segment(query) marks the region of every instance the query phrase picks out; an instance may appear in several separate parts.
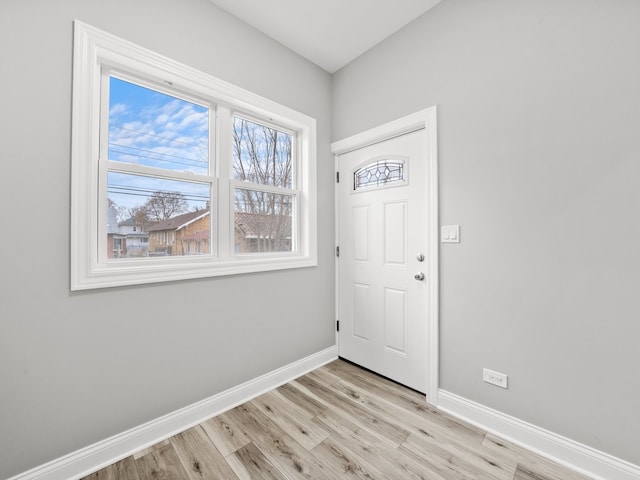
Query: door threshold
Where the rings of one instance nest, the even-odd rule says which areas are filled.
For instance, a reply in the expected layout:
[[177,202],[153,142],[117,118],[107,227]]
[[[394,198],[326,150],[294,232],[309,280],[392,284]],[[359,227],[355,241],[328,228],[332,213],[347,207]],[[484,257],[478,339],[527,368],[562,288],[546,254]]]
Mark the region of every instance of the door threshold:
[[363,366],[345,358],[338,355],[338,359],[350,364],[361,369],[393,383],[407,389],[425,396],[426,399],[426,393],[413,388],[399,382],[391,378],[390,378]]

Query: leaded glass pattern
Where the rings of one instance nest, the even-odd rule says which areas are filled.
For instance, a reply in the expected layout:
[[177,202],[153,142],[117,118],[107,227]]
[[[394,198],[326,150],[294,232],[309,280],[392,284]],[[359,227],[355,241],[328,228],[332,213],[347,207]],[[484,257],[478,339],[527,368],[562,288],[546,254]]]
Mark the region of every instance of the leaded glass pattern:
[[368,188],[402,182],[405,182],[405,169],[404,161],[400,160],[392,160],[387,159],[383,160],[377,160],[360,168],[354,172],[354,190],[358,190],[364,188]]

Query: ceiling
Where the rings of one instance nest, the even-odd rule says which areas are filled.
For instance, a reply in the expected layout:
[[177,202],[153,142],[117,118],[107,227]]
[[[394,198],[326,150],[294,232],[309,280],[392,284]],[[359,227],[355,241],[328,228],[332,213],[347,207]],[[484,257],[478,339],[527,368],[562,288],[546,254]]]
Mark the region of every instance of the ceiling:
[[333,73],[431,8],[442,0],[209,0],[213,3],[329,72]]

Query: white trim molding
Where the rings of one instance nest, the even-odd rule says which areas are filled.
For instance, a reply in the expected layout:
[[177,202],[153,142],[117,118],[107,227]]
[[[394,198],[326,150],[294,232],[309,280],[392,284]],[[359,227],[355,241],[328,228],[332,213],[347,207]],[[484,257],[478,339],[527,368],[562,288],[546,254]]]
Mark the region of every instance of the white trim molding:
[[438,408],[454,416],[534,452],[553,461],[598,480],[640,480],[640,467],[598,450],[544,429],[444,390],[440,390],[438,397]]
[[427,127],[435,129],[436,122],[437,106],[431,107],[360,133],[332,143],[331,146],[332,154],[339,155],[408,133]]
[[[338,159],[340,155],[409,133],[424,129],[426,133],[426,143],[428,178],[428,213],[431,219],[428,235],[429,240],[428,261],[431,267],[427,273],[428,293],[428,331],[425,343],[428,353],[428,373],[426,397],[429,404],[438,405],[439,369],[439,210],[439,188],[437,145],[437,106],[428,108],[336,142],[331,144],[332,152],[335,156],[335,167],[337,172],[339,163]],[[337,245],[339,238],[339,212],[337,188],[336,189],[336,216],[335,220],[336,240]],[[339,265],[336,259],[336,281],[337,283]],[[339,306],[336,301],[336,315]],[[339,290],[336,285],[336,295]]]
[[181,432],[201,423],[206,420],[220,414],[326,364],[338,358],[337,346],[333,346],[225,391],[134,428],[79,450],[13,477],[7,480],[69,480],[81,478]]

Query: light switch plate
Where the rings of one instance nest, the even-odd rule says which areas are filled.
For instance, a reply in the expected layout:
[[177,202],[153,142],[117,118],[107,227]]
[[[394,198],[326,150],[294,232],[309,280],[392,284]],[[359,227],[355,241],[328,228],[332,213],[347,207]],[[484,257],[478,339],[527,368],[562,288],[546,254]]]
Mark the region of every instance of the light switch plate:
[[445,226],[441,226],[441,243],[460,243],[460,225],[447,225]]

